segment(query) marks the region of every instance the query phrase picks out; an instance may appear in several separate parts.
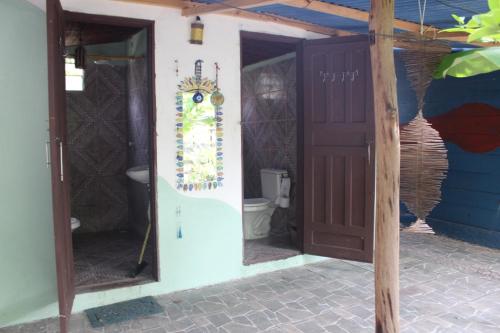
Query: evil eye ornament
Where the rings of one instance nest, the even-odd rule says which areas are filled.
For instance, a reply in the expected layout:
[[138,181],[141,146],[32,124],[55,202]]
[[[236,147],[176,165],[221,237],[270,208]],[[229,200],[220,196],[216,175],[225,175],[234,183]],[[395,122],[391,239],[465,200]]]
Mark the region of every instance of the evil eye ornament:
[[193,102],[198,104],[202,102],[204,98],[202,93],[198,92],[196,92],[193,96],[192,101],[193,99]]

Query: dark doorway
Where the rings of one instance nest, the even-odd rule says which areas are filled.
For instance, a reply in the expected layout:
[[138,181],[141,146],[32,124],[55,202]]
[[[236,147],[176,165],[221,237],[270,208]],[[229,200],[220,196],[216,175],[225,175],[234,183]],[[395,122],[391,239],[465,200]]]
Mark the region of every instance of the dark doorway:
[[149,264],[140,274],[132,276],[139,257],[149,221],[148,213],[150,198],[149,185],[136,182],[127,175],[127,170],[138,165],[150,170],[151,154],[148,79],[148,28],[106,24],[94,21],[90,22],[82,14],[65,13],[65,46],[67,147],[71,178],[70,189],[75,275],[75,285],[78,292],[107,288],[119,285],[144,282],[153,280],[152,267],[154,249],[149,239],[143,257]]
[[[159,280],[156,231],[156,157],[154,78],[154,22],[150,21],[64,12],[58,0],[47,0],[47,9],[49,80],[49,103],[54,224],[61,331],[66,333],[75,292],[94,291]],[[143,258],[148,265],[137,265],[144,245],[145,249]]]
[[241,59],[242,65],[241,78],[242,100],[242,148],[244,203],[243,208],[244,264],[250,264],[283,259],[300,254],[301,241],[298,234],[300,219],[297,213],[297,191],[300,178],[298,163],[299,132],[298,127],[298,75],[301,71],[298,65],[297,52],[301,39],[246,32],[241,32]]
[[[150,281],[154,281],[157,277],[155,232],[149,226],[154,204],[152,175],[142,179],[135,177],[154,169],[154,126],[151,73],[152,69],[151,25],[140,24],[124,19],[92,16],[66,12],[65,19],[66,116],[68,157],[71,177],[70,190],[76,291],[82,292]],[[142,253],[142,262],[148,263],[136,274],[136,269]],[[83,56],[84,64],[79,63]]]

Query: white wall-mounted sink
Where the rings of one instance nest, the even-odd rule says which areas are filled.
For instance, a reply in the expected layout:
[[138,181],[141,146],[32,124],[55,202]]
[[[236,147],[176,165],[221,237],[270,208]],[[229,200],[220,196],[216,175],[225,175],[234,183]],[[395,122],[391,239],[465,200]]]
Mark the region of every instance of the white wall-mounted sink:
[[134,180],[143,184],[149,184],[150,179],[149,174],[149,166],[147,165],[142,165],[134,167],[133,167],[127,170],[126,172],[127,176]]

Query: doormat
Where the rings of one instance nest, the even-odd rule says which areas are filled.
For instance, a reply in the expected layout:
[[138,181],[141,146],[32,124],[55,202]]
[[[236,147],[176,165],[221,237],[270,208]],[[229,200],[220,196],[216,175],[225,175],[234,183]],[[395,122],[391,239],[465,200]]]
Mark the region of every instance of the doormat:
[[85,312],[93,328],[98,328],[107,325],[115,324],[159,313],[163,313],[163,309],[153,297],[149,296],[132,300],[85,310]]

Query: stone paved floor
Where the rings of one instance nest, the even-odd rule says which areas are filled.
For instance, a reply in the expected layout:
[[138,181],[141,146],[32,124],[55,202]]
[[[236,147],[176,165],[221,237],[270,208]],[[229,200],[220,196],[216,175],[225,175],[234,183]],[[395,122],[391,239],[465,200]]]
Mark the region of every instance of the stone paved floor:
[[[313,333],[317,332],[354,333],[374,332],[373,287],[373,265],[336,260],[328,260],[315,264],[271,273],[218,285],[161,296],[157,299],[165,308],[166,313],[93,331],[84,316],[79,314],[73,316],[71,332],[142,332],[153,333],[176,332],[227,332],[231,333],[260,332],[296,332]],[[440,237],[428,235],[401,234],[401,321],[402,331],[407,333],[418,332],[483,333],[500,332],[500,252]],[[57,332],[57,321],[50,319],[27,325],[5,329],[0,332]]]
[[244,240],[244,264],[247,265],[264,262],[289,258],[300,254],[300,252],[292,243],[289,235],[287,234],[280,237],[270,237],[261,239],[249,240]]
[[[73,234],[74,259],[75,269],[75,285],[78,290],[85,290],[94,287],[109,284],[121,282],[141,281],[152,280],[152,268],[151,264],[146,266],[139,276],[133,279],[129,276],[135,271],[139,254],[142,246],[143,240],[140,236],[128,231],[113,231],[108,232],[77,234]],[[152,246],[148,246],[146,251],[144,261],[152,263]]]

